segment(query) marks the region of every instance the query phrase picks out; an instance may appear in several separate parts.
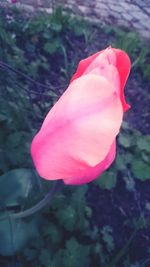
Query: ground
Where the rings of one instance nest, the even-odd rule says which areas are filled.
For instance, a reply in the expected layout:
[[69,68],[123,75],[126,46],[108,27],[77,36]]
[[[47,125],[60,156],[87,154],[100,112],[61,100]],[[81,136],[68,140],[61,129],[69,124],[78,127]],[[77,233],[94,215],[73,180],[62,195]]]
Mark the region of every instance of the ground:
[[[117,171],[117,186],[111,190],[105,190],[99,189],[99,186],[93,183],[89,184],[89,189],[87,195],[87,201],[93,212],[90,221],[92,230],[96,226],[99,230],[106,226],[111,226],[112,233],[115,244],[115,254],[128,242],[134,231],[135,225],[139,223],[138,229],[128,249],[128,257],[130,257],[130,261],[134,267],[136,266],[149,267],[149,254],[148,250],[150,246],[149,228],[146,224],[149,219],[149,213],[150,193],[149,180],[143,182],[135,179],[135,189],[130,191],[126,189],[127,185],[121,171]],[[125,114],[125,120],[129,123],[130,127],[140,130],[143,133],[143,137],[150,132],[149,108],[149,99],[148,95],[150,83],[149,79],[144,79],[143,76],[138,68],[133,67],[125,90],[125,93],[132,108]],[[81,59],[110,45],[114,45],[114,34],[110,31],[109,33],[94,25],[92,30],[93,35],[90,41],[85,44],[85,40],[81,37],[76,37],[68,33],[67,54],[69,63],[74,59],[74,50],[71,49],[71,44],[77,52],[77,56],[75,60],[75,65]],[[66,77],[60,74],[60,66],[63,66],[62,57],[60,59],[59,54],[56,53],[50,57],[49,62],[53,67],[53,71],[45,73],[41,71],[38,77],[38,81],[44,84],[47,80],[54,85],[57,94],[60,95],[66,88],[69,81],[70,75]],[[34,84],[31,89],[34,89],[36,93],[42,89]],[[125,149],[124,154],[128,154],[128,148]],[[117,267],[123,266],[118,263]],[[139,219],[143,221],[138,222]],[[112,255],[113,258],[116,255]],[[133,156],[136,157],[135,153]]]
[[[131,28],[138,32],[143,37],[149,39],[150,37],[150,27],[149,29],[150,21],[150,4],[149,0],[122,0],[117,2],[117,5],[115,0],[97,0],[93,1],[85,0],[84,2],[81,0],[73,1],[75,0],[61,0],[57,1],[53,0],[17,0],[15,5],[21,6],[26,9],[34,12],[38,9],[46,9],[48,12],[53,8],[57,7],[59,4],[65,8],[70,8],[76,15],[79,14],[92,20],[102,21],[101,23],[112,25],[112,23],[115,25]],[[4,5],[4,2],[1,4]]]

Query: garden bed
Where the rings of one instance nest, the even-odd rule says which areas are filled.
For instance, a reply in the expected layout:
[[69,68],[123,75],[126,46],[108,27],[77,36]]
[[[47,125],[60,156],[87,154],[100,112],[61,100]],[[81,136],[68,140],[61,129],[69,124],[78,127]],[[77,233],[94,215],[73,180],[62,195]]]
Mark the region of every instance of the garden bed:
[[[79,60],[110,45],[124,49],[128,52],[132,60],[133,66],[125,92],[131,108],[125,115],[125,121],[118,139],[118,146],[117,159],[111,168],[101,178],[87,186],[65,188],[62,194],[57,196],[49,207],[36,217],[34,217],[33,224],[40,231],[40,236],[33,236],[29,234],[31,242],[24,242],[24,234],[28,235],[30,222],[22,220],[18,221],[22,230],[23,242],[14,238],[16,245],[12,248],[9,241],[9,250],[5,238],[0,247],[0,263],[4,266],[10,266],[10,262],[16,266],[51,266],[55,267],[60,266],[67,267],[94,266],[125,267],[148,267],[150,263],[150,245],[149,228],[150,208],[149,165],[149,148],[150,136],[149,103],[150,69],[149,61],[150,51],[147,45],[134,33],[111,27],[102,27],[98,24],[92,24],[84,21],[80,18],[72,18],[68,15],[63,15],[60,8],[51,16],[42,13],[33,18],[15,9],[0,11],[0,24],[1,28],[0,37],[1,44],[0,55],[0,66],[1,70],[0,77],[1,97],[0,101],[1,109],[0,120],[2,132],[0,137],[1,147],[1,158],[0,171],[1,175],[6,175],[6,179],[1,178],[2,184],[1,188],[5,191],[7,184],[7,173],[16,169],[24,170],[33,168],[29,153],[29,148],[33,135],[38,129],[45,115],[53,104],[67,87],[69,81],[77,66]],[[4,213],[3,204],[10,212],[25,208],[32,205],[43,196],[45,191],[50,187],[49,183],[42,185],[42,194],[39,184],[43,183],[38,177],[38,184],[30,185],[30,189],[27,194],[21,193],[26,183],[26,179],[20,178],[23,182],[18,189],[19,200],[13,192],[9,192],[13,199],[11,205],[2,200],[1,208]],[[18,186],[18,180],[8,179],[14,183],[10,187]],[[4,232],[9,226],[5,226],[0,224]],[[38,193],[33,197],[35,186]]]

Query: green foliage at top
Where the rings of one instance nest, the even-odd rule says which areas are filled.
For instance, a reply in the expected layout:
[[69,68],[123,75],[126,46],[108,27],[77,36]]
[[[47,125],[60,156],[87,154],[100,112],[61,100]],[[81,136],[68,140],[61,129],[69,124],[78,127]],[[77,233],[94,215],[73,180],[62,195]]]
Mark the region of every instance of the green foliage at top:
[[141,72],[143,76],[146,80],[150,79],[150,48],[149,43],[143,44],[143,42],[136,32],[125,32],[119,29],[112,28],[111,30],[113,31],[115,35],[115,39],[114,46],[121,49],[125,50],[129,55],[132,61],[132,67],[134,67]]
[[[64,59],[64,48],[68,57],[68,53],[66,49],[69,48],[70,51],[74,52],[75,48],[71,40],[72,38],[76,37],[83,37],[85,42],[88,31],[88,26],[83,20],[71,18],[68,14],[64,15],[61,8],[58,8],[52,15],[48,15],[41,13],[41,15],[39,14],[33,18],[31,18],[26,15],[22,19],[22,14],[16,14],[11,12],[4,15],[2,10],[0,11],[3,16],[0,16],[0,23],[1,27],[0,38],[1,45],[0,60],[3,60],[11,65],[11,67],[18,67],[18,70],[24,71],[26,73],[30,73],[30,77],[36,78],[37,80],[45,78],[45,73],[49,73],[52,68],[54,70],[53,60],[57,52],[57,59],[59,55],[59,60],[58,65],[61,64],[61,68],[64,69],[70,67],[63,64],[68,64],[71,66],[68,58]],[[37,76],[40,74],[40,77]],[[59,70],[57,67],[57,71]]]

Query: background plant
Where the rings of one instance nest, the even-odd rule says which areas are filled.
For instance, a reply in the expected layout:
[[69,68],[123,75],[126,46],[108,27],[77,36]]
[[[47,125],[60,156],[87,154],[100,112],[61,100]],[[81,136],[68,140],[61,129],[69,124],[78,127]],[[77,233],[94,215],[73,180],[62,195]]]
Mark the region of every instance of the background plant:
[[[110,43],[127,51],[133,60],[133,68],[144,81],[149,79],[149,48],[134,34],[110,28],[104,29],[100,26],[87,23],[80,18],[75,18],[63,13],[61,9],[56,10],[52,15],[39,14],[34,17],[22,13],[16,9],[0,11],[0,108],[0,175],[0,252],[1,256],[0,263],[4,266],[9,266],[7,255],[12,257],[13,266],[54,266],[72,267],[85,266],[131,266],[148,266],[150,249],[148,245],[148,238],[150,203],[146,188],[150,179],[149,159],[150,153],[149,148],[150,136],[134,129],[125,122],[118,140],[118,147],[117,158],[111,169],[103,174],[101,178],[90,184],[78,188],[65,187],[63,191],[56,196],[50,206],[33,216],[15,221],[10,220],[10,214],[29,208],[42,199],[51,188],[51,183],[41,180],[34,170],[30,159],[29,148],[34,133],[39,128],[45,114],[67,86],[68,81],[75,69],[79,60],[94,50],[100,49],[100,42],[97,36],[101,35],[107,37]],[[131,248],[138,236],[146,236],[147,240],[145,247],[146,256],[139,260],[133,257]],[[127,234],[119,242],[113,221],[104,218],[108,210],[113,210]],[[125,200],[116,207],[116,199],[119,195],[120,191],[130,198],[135,201],[136,205],[134,215],[125,204]],[[144,187],[146,199],[142,202],[139,196],[139,187]],[[96,219],[95,212],[101,216],[100,222]],[[100,197],[99,201],[93,199],[96,195]],[[9,218],[2,220],[4,214]],[[111,202],[106,202],[107,197]]]

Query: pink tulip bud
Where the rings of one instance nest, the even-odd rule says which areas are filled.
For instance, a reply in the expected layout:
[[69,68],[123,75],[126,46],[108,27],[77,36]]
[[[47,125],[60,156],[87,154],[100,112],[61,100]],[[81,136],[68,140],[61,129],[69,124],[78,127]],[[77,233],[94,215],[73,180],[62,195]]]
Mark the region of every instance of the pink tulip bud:
[[127,54],[121,49],[108,48],[80,61],[76,72],[73,76],[67,89],[47,115],[40,130],[32,141],[31,150],[32,157],[36,168],[40,176],[46,179],[51,180],[63,179],[64,183],[76,185],[87,183],[93,180],[107,169],[111,165],[115,158],[116,150],[116,137],[119,132],[123,118],[123,114],[129,107],[125,100],[124,93],[124,87],[130,71],[130,60]]

